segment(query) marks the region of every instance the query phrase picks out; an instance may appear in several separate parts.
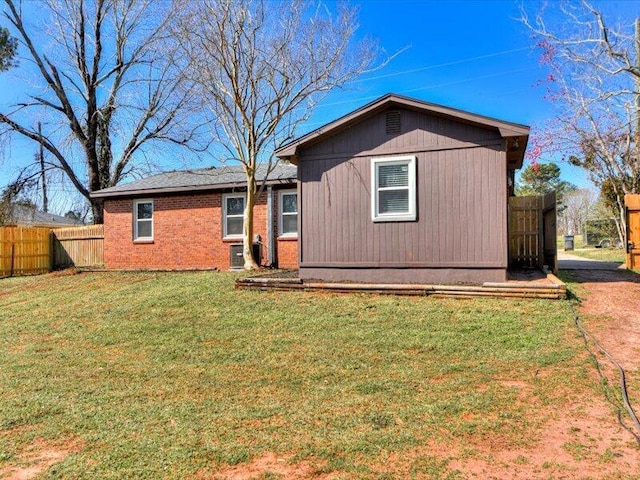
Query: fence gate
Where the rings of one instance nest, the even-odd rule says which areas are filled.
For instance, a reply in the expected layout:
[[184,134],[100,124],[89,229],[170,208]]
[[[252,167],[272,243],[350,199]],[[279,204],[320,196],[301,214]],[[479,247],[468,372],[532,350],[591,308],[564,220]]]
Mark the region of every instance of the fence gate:
[[627,240],[627,249],[626,264],[627,268],[635,270],[640,269],[640,195],[636,194],[626,194],[625,198],[626,224],[627,228],[626,236]]
[[546,264],[553,272],[557,272],[556,219],[556,201],[554,192],[543,196],[509,197],[508,235],[509,239],[509,268],[541,268]]

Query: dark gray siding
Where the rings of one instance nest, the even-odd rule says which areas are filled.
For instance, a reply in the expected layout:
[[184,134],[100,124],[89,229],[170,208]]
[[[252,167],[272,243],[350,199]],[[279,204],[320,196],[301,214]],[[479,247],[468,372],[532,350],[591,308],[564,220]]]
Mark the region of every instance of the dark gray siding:
[[[332,268],[439,269],[505,269],[507,264],[507,204],[506,161],[501,138],[497,132],[411,111],[402,111],[402,134],[391,136],[386,135],[384,114],[378,115],[303,151],[299,160],[301,227],[300,247],[301,275],[305,276],[304,269]],[[415,154],[417,158],[417,222],[375,222],[371,221],[371,157]]]
[[314,145],[307,147],[302,154],[301,158],[310,159],[315,157],[360,155],[369,153],[384,154],[402,153],[421,150],[444,149],[454,147],[502,143],[502,139],[496,131],[462,123],[431,115],[427,115],[409,110],[400,110],[401,118],[402,134],[386,135],[386,118],[384,112],[361,122],[350,128]]

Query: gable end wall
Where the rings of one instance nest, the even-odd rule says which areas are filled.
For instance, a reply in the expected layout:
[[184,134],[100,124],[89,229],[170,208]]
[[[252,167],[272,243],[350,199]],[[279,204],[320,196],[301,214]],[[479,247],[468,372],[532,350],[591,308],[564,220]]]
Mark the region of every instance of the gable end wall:
[[[472,282],[505,280],[507,263],[507,183],[506,158],[501,137],[496,132],[408,111],[403,116],[403,133],[392,137],[385,135],[383,113],[300,153],[299,165],[301,207],[300,277],[332,280],[400,282]],[[408,154],[417,156],[417,221],[374,223],[371,219],[371,158]],[[436,131],[424,131],[428,126]]]

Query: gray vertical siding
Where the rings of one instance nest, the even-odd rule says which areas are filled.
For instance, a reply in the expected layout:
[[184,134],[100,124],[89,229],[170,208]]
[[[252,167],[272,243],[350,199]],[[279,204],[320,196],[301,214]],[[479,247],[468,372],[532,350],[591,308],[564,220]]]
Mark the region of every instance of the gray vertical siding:
[[374,150],[379,153],[393,153],[409,148],[453,147],[457,146],[462,142],[468,144],[502,140],[497,131],[466,124],[435,116],[420,113],[408,110],[401,110],[402,118],[402,133],[395,135],[387,135],[385,131],[385,115],[382,113],[361,122],[323,141],[305,148],[300,158],[310,158],[322,156],[349,155],[362,153]]
[[[507,268],[507,216],[506,160],[499,134],[493,131],[411,111],[403,111],[403,134],[386,136],[384,115],[380,114],[303,151],[299,159],[300,199],[302,211],[300,256],[301,268]],[[371,157],[413,154],[417,156],[417,222],[371,222]]]

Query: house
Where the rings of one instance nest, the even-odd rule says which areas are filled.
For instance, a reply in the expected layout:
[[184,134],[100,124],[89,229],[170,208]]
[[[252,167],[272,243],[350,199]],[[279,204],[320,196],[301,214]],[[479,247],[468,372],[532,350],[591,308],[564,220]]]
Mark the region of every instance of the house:
[[37,210],[34,206],[13,203],[6,207],[7,209],[3,223],[7,225],[34,227],[47,227],[52,228],[69,227],[79,225],[83,223],[76,219]]
[[529,127],[396,95],[389,94],[282,147],[275,152],[276,156],[298,166],[298,206],[300,214],[298,229],[299,274],[301,279],[385,283],[458,283],[501,282],[506,280],[508,264],[508,197],[513,194],[514,173],[522,164],[529,133]]
[[[223,166],[192,170],[166,172],[126,184],[93,192],[92,197],[102,199],[104,203],[104,262],[107,269],[218,269],[242,268],[242,225],[246,186],[245,175],[241,167]],[[282,162],[270,172],[254,208],[254,254],[261,265],[297,268],[297,208],[296,167]],[[255,174],[261,183],[267,176],[266,166],[260,166]]]

